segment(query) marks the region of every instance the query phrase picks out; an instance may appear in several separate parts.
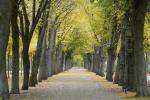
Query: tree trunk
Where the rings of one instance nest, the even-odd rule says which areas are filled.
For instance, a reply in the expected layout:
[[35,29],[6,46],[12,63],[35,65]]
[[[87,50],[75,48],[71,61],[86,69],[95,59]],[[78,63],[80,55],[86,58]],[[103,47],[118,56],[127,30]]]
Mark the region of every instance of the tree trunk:
[[63,45],[61,44],[59,44],[58,53],[58,61],[57,59],[58,63],[58,73],[62,72],[63,70]]
[[91,71],[91,57],[90,53],[86,53],[88,54],[85,54],[84,59],[84,68],[89,69],[87,70]]
[[135,70],[136,76],[136,92],[137,96],[149,96],[150,94],[147,87],[146,72],[146,68],[144,58],[144,48],[143,44],[144,30],[144,22],[147,5],[148,0],[147,2],[147,0],[137,0],[139,1],[134,1],[133,18],[133,24],[132,28],[133,26],[134,41],[134,45],[135,61],[135,66],[136,72]]
[[40,65],[38,77],[38,81],[41,82],[42,80],[46,80],[48,77],[47,69],[48,71],[46,64],[46,33],[43,40],[42,49],[42,51],[41,56]]
[[87,55],[87,68],[90,72],[91,70],[91,62],[92,64],[91,59],[91,54],[89,52]]
[[92,54],[91,57],[91,69],[90,69],[93,73],[94,69],[94,54]]
[[9,32],[10,25],[11,13],[12,10],[11,5],[12,1],[8,0],[0,0],[0,97],[1,99],[5,99],[9,98],[9,94],[8,83],[6,72],[6,49],[8,44]]
[[42,46],[43,42],[42,41],[44,37],[44,34],[46,33],[42,32],[42,28],[40,26],[39,28],[38,41],[37,43],[36,52],[33,58],[33,62],[31,74],[29,84],[29,86],[35,86],[36,85],[38,81],[37,80],[37,76],[40,63],[41,56]]
[[65,60],[66,58],[65,63],[66,70],[70,69],[72,66],[72,61],[71,57],[72,59],[71,55],[72,57],[71,52],[68,52],[66,55],[66,56]]
[[[23,81],[22,90],[28,90],[29,85],[29,81],[30,67],[29,51],[30,42],[29,39],[29,34],[32,34],[28,31],[30,31],[29,27],[30,25],[30,23],[28,19],[27,18],[27,13],[24,5],[23,8],[24,16],[21,14],[20,20],[21,32],[22,36],[23,48],[22,55],[23,53],[23,71],[24,69],[23,73],[24,71],[23,76]],[[24,22],[23,19],[24,18],[25,18],[25,23],[22,22]],[[25,25],[25,30],[24,28]]]
[[48,53],[49,51],[48,56],[48,63],[47,61],[48,72],[49,76],[53,75],[54,73],[54,68],[53,64],[54,60],[53,62],[54,54],[55,43],[56,31],[55,26],[56,18],[54,18],[53,20],[52,18],[51,24],[52,26],[50,30],[49,31],[49,44]]
[[126,14],[125,14],[122,20],[122,24],[123,28],[122,26],[121,39],[121,46],[118,59],[120,66],[119,64],[120,69],[119,74],[119,85],[127,88],[128,76],[128,67],[126,65],[126,54],[125,56],[126,48],[126,39],[125,41],[126,36],[127,24],[127,18]]
[[11,93],[16,94],[20,93],[19,92],[19,33],[18,22],[18,18],[17,20],[18,16],[18,10],[19,6],[18,4],[18,0],[13,0],[14,5],[13,8],[13,12],[11,21],[12,27],[12,37],[13,41],[12,48],[12,76],[11,89]]
[[123,44],[125,48],[125,64],[124,77],[125,75],[124,80],[124,85],[128,90],[129,91],[135,91],[135,83],[136,85],[135,81],[135,77],[134,64],[134,46],[133,37],[133,33],[131,31],[131,21],[130,19],[132,15],[131,12],[127,11],[126,12],[124,16],[124,22],[122,23],[124,23],[123,27],[124,25],[123,29],[124,28],[122,40],[125,42]]
[[98,74],[98,66],[99,68],[98,63],[99,62],[97,56],[98,58],[97,54],[98,56],[96,48],[95,51],[93,55],[93,72],[97,74]]
[[118,55],[117,64],[116,71],[115,71],[114,84],[118,84],[119,82],[119,78],[120,66],[120,52]]
[[46,9],[43,13],[42,18],[43,23],[42,28],[42,32],[41,30],[42,33],[40,34],[44,34],[44,36],[42,44],[41,56],[40,63],[39,74],[38,81],[41,82],[42,80],[46,80],[47,79],[49,75],[48,74],[48,70],[47,61],[48,63],[47,58],[48,56],[47,55],[48,51],[47,53],[47,43],[45,42],[47,42],[46,38],[47,40],[46,35],[46,31],[48,23],[47,24],[48,20],[49,13],[46,12]]
[[[30,27],[30,23],[28,14],[26,9],[26,5],[24,1],[25,0],[22,0],[22,5],[23,15],[22,19],[24,18],[25,22],[25,24],[23,23],[23,20],[22,23],[19,25],[23,27],[20,28],[23,30],[21,33],[23,42],[23,57],[24,73],[23,84],[22,89],[24,90],[28,90],[29,83],[28,85],[29,80],[30,68],[29,52],[29,47],[33,34],[34,31],[39,20],[41,16],[41,15],[47,6],[47,4],[49,4],[49,2],[48,2],[49,0],[41,1],[37,12],[38,12],[32,22],[31,29]],[[24,26],[25,25],[25,32],[24,31]],[[34,10],[33,13],[35,13]],[[21,25],[23,24],[24,24],[24,25]]]
[[113,70],[114,64],[116,57],[116,51],[118,42],[120,35],[119,31],[118,33],[117,30],[117,17],[114,17],[114,21],[112,22],[114,22],[112,34],[110,47],[108,49],[108,55],[107,68],[106,79],[109,81],[113,81],[113,72],[114,74]]
[[60,48],[55,47],[55,52],[53,56],[54,58],[53,62],[54,74],[58,74],[58,66],[59,68],[58,62],[59,64],[58,60],[59,54],[59,50],[58,49]]
[[99,55],[100,59],[99,63],[100,61],[99,65],[100,67],[99,71],[99,75],[103,77],[105,76],[104,72],[104,68],[105,60],[103,47],[100,47],[99,50]]
[[29,39],[25,39],[26,42],[23,43],[23,71],[24,69],[23,73],[24,71],[23,76],[24,74],[23,81],[22,90],[28,90],[29,84],[29,78],[30,70],[30,66],[29,53],[28,55],[29,49],[29,45],[26,40],[27,40]]

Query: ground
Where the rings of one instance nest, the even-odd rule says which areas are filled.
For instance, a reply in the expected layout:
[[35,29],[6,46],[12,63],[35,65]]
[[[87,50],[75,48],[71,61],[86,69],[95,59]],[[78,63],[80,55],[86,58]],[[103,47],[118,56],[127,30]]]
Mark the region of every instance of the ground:
[[82,68],[72,68],[71,70],[67,71],[49,78],[49,79],[40,83],[35,87],[30,88],[28,91],[20,91],[22,92],[18,95],[11,95],[11,99],[14,100],[122,100],[118,94],[122,91],[119,89],[114,89],[106,87],[103,83],[104,83],[104,79],[102,83],[102,84],[98,81],[101,80],[102,80],[100,76],[98,76],[91,72],[89,72],[86,70]]

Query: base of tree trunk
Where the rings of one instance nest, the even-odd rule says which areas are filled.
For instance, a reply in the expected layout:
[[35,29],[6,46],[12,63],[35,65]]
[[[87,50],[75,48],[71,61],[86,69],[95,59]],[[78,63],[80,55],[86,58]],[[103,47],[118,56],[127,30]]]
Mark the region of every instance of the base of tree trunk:
[[150,97],[150,92],[147,88],[144,88],[140,89],[140,90],[136,92],[136,96],[139,97]]
[[36,78],[32,76],[30,77],[29,86],[31,87],[35,87],[37,83],[37,79],[34,79]]
[[22,90],[28,90],[29,87],[27,86],[22,86]]

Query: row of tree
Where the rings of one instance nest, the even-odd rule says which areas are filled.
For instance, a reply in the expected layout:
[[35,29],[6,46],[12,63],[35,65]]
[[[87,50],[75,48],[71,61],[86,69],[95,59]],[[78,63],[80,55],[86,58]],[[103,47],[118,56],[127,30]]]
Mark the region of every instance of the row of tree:
[[[147,78],[145,58],[144,54],[149,51],[149,44],[148,40],[149,36],[144,29],[146,30],[144,26],[145,25],[150,22],[149,21],[149,8],[150,4],[149,4],[148,0],[121,0],[117,1],[113,0],[91,0],[92,5],[95,5],[91,7],[92,11],[97,11],[94,9],[101,9],[98,14],[96,14],[87,10],[86,11],[89,17],[89,19],[100,20],[102,21],[98,25],[91,20],[92,26],[94,25],[100,28],[100,31],[96,31],[92,34],[95,34],[95,38],[98,42],[98,44],[94,46],[94,52],[85,54],[84,58],[85,66],[85,67],[91,71],[92,71],[101,76],[104,76],[104,72],[106,67],[106,80],[111,81],[121,86],[125,89],[129,91],[135,91],[137,96],[150,96],[150,91],[148,91],[147,82]],[[114,68],[115,61],[117,58],[117,64],[116,68]],[[95,15],[96,16],[103,16],[99,19],[96,19]],[[104,66],[106,61],[107,61],[107,67]],[[105,34],[109,34],[109,37],[105,36]],[[115,73],[114,74],[114,69],[115,69]],[[95,30],[94,27],[93,30]],[[103,26],[98,26],[101,25]]]
[[[144,57],[144,53],[149,52],[149,39],[148,31],[144,31],[150,28],[144,27],[145,26],[149,26],[149,5],[147,0],[118,0],[120,1],[112,0],[33,0],[29,1],[21,0],[0,0],[0,97],[5,98],[9,98],[9,92],[8,81],[6,73],[6,60],[10,60],[5,56],[12,52],[12,72],[11,93],[19,93],[19,81],[20,55],[22,55],[23,63],[23,81],[22,90],[28,90],[29,86],[33,86],[53,75],[61,72],[71,68],[74,55],[80,55],[84,56],[84,64],[86,68],[92,71],[101,76],[105,76],[105,69],[106,71],[106,79],[122,86],[126,89],[130,91],[136,91],[138,96],[149,96],[149,92],[147,88],[146,79],[146,69]],[[30,51],[34,54],[32,64],[29,55]],[[117,57],[117,66],[118,67],[114,68],[114,63]],[[105,67],[105,63],[107,60],[107,67]],[[12,41],[10,44],[10,37]],[[34,47],[33,44],[37,44]],[[31,50],[32,47],[35,50]],[[144,52],[144,47],[146,49]],[[114,69],[116,70],[114,74]]]
[[[9,92],[8,81],[6,73],[6,61],[10,59],[6,59],[7,52],[7,47],[10,35],[12,39],[11,47],[12,53],[12,72],[11,89],[10,93],[14,94],[18,94],[19,92],[19,71],[20,65],[19,60],[21,59],[19,55],[22,55],[23,63],[23,81],[22,90],[28,90],[30,86],[34,86],[43,80],[45,80],[49,77],[55,74],[59,73],[68,69],[72,66],[72,56],[69,52],[69,51],[64,52],[63,47],[64,32],[58,33],[58,30],[63,29],[61,24],[65,25],[65,20],[66,16],[68,16],[73,9],[73,5],[74,5],[73,1],[47,0],[34,0],[30,1],[20,0],[0,0],[0,98],[1,96],[3,100],[9,98]],[[33,62],[31,66],[30,65],[31,60],[29,56],[31,41],[32,43],[32,39],[36,39],[37,40],[36,45],[36,47],[34,51]],[[21,54],[20,52],[20,48],[22,48]],[[38,38],[32,38],[36,36]],[[20,36],[22,41],[20,42]],[[32,70],[31,68],[32,65]]]

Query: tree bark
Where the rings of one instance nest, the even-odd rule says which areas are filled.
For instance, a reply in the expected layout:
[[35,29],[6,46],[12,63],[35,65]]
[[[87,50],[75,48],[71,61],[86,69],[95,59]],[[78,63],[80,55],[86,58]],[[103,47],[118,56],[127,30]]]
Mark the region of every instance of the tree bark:
[[144,22],[146,10],[148,1],[146,0],[134,0],[134,3],[133,8],[134,6],[133,13],[133,23],[132,28],[133,26],[134,41],[134,45],[135,61],[135,66],[136,72],[135,70],[136,76],[136,95],[139,96],[150,96],[150,94],[147,87],[146,72],[146,68],[144,58],[144,48],[143,44],[144,30]]
[[51,20],[51,24],[52,26],[50,30],[49,31],[49,44],[48,48],[49,46],[48,50],[49,54],[48,52],[48,63],[47,61],[48,72],[49,76],[52,76],[54,73],[54,65],[53,67],[54,63],[53,65],[54,61],[54,54],[55,50],[54,52],[55,48],[55,40],[56,34],[56,30],[55,26],[56,18],[55,18]]
[[[23,58],[23,71],[24,69],[23,74],[23,81],[22,90],[28,90],[29,85],[29,81],[30,67],[29,51],[29,44],[30,46],[29,37],[29,33],[30,35],[29,28],[30,24],[27,14],[25,6],[24,0],[23,1],[23,8],[22,6],[23,10],[23,16],[20,17],[20,21],[21,25],[20,23],[21,28],[21,32],[23,45],[23,52],[22,50]],[[22,22],[24,21],[25,19],[25,23]],[[22,19],[24,18],[24,20]]]
[[118,84],[119,82],[119,78],[120,66],[120,52],[118,55],[117,64],[116,71],[115,71],[114,84]]
[[40,63],[41,58],[42,48],[43,42],[42,42],[44,39],[45,33],[46,35],[47,21],[49,19],[47,19],[49,15],[50,14],[45,12],[47,11],[44,11],[42,19],[43,23],[41,27],[40,25],[39,32],[37,45],[36,54],[34,58],[32,70],[29,84],[31,86],[35,86],[37,83],[37,76]]
[[42,41],[44,37],[44,34],[46,33],[42,32],[42,28],[40,26],[39,28],[38,41],[37,43],[36,52],[33,58],[33,62],[31,74],[29,84],[29,86],[34,86],[38,83],[37,78],[38,71],[40,63],[41,56],[42,46],[43,42]]
[[99,75],[103,77],[105,76],[104,71],[104,69],[105,65],[104,67],[105,62],[104,51],[103,49],[105,48],[101,47],[99,48],[99,52],[100,62],[99,60],[100,64],[99,67],[100,65],[99,74]]
[[113,27],[111,40],[110,47],[108,49],[108,55],[107,68],[106,79],[109,81],[113,81],[113,72],[114,74],[113,70],[114,64],[116,57],[116,53],[117,45],[119,40],[120,34],[117,30],[117,23],[118,25],[117,21],[117,17],[114,17],[114,22],[113,20],[114,24]]
[[6,72],[6,49],[8,44],[9,32],[10,25],[11,15],[12,7],[11,5],[12,1],[8,0],[0,0],[0,98],[3,99],[7,99],[9,98],[9,94],[8,83]]
[[24,0],[22,0],[22,4],[23,16],[25,17],[23,17],[25,21],[25,30],[24,32],[24,27],[23,25],[20,26],[23,26],[22,29],[23,31],[21,33],[23,41],[23,57],[24,73],[23,84],[22,89],[24,90],[28,90],[29,83],[28,85],[29,80],[30,68],[29,52],[29,47],[33,34],[34,31],[39,20],[41,16],[41,15],[45,9],[47,5],[48,4],[49,4],[48,0],[42,0],[39,5],[36,16],[35,15],[35,19],[33,19],[32,23],[31,28],[29,28],[30,26],[30,22],[28,17],[29,17],[27,13],[25,1],[24,3]]
[[47,69],[48,71],[46,64],[46,35],[45,33],[43,42],[42,46],[42,50],[40,62],[39,72],[38,77],[38,81],[41,82],[42,80],[46,80],[48,77]]
[[134,64],[134,44],[133,37],[134,39],[133,34],[131,29],[131,25],[132,21],[130,19],[132,16],[131,12],[128,10],[127,10],[124,16],[124,22],[122,23],[124,23],[123,27],[124,25],[123,29],[124,27],[124,31],[123,35],[124,33],[122,40],[124,41],[123,45],[125,46],[125,64],[124,77],[125,75],[124,80],[124,85],[128,90],[129,91],[135,91],[135,83],[136,85],[135,81],[135,77]]
[[89,69],[87,70],[91,71],[91,55],[92,54],[88,53],[84,55],[84,68]]
[[60,43],[58,47],[58,59],[57,57],[58,65],[58,73],[62,72],[63,70],[63,45]]
[[18,0],[13,0],[13,12],[11,21],[12,29],[12,37],[13,41],[12,48],[12,76],[11,89],[11,93],[14,94],[18,94],[19,92],[19,32],[18,21],[17,17],[18,19],[18,8],[19,10]]
[[28,45],[27,41],[25,38],[24,42],[25,40],[26,42],[23,43],[23,71],[24,69],[23,74],[23,81],[22,90],[28,90],[29,84],[29,78],[30,70],[30,66],[29,53],[28,55],[29,49],[29,43]]

